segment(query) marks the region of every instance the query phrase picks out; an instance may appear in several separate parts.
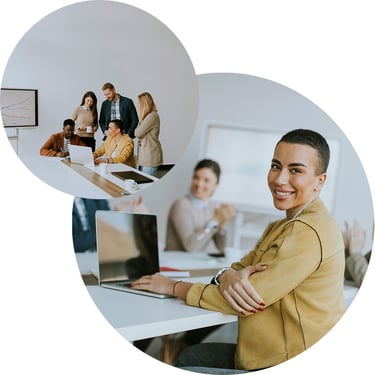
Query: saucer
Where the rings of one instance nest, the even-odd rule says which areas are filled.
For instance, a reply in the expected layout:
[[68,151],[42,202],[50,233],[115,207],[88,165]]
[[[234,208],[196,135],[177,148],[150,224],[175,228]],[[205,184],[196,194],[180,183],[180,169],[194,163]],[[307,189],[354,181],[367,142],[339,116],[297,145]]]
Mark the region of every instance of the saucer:
[[124,188],[129,191],[135,191],[139,190],[139,186],[137,185],[138,186],[128,188],[128,187],[125,186]]

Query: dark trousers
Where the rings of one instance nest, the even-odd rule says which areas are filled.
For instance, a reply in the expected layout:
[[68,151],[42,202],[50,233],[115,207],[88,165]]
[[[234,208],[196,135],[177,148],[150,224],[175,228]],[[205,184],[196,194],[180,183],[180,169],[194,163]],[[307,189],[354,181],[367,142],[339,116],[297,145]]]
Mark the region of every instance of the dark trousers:
[[91,148],[94,153],[95,149],[96,142],[95,138],[91,137],[81,137],[82,142],[84,142],[87,146],[91,147]]
[[228,374],[247,373],[247,371],[239,370],[235,370],[235,358],[236,344],[228,343],[202,343],[190,346],[184,349],[174,364],[176,367],[196,372],[212,374]]

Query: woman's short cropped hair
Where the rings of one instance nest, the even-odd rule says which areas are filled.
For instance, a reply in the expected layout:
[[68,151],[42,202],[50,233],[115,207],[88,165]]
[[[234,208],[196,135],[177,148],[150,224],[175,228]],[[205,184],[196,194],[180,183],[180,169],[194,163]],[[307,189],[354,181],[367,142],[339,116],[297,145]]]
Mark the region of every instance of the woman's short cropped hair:
[[327,141],[322,135],[315,131],[308,129],[296,129],[284,134],[278,143],[283,142],[297,144],[307,145],[313,148],[317,151],[318,157],[318,161],[316,173],[318,175],[328,172],[327,171],[330,158],[330,149]]
[[125,131],[124,124],[122,120],[118,119],[114,119],[109,122],[114,124],[116,128],[120,129],[121,133],[124,133]]

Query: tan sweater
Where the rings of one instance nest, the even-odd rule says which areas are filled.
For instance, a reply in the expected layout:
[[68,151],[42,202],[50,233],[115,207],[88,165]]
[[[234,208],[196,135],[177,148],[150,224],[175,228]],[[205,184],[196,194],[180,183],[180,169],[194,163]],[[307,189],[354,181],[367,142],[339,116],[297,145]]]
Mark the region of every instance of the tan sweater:
[[[94,137],[94,134],[98,128],[98,123],[94,124],[94,116],[91,110],[86,110],[81,106],[77,107],[73,113],[71,118],[75,121],[75,134],[76,134],[82,137]],[[88,133],[86,130],[87,126],[92,126],[92,132]]]
[[218,229],[213,229],[206,231],[207,224],[214,214],[215,206],[213,202],[208,202],[207,208],[198,208],[194,206],[191,196],[189,194],[180,198],[173,203],[168,214],[166,245],[165,250],[177,250],[193,252],[205,251],[211,240],[219,251],[223,252],[226,244],[227,237],[225,232]]
[[151,167],[155,167],[161,165],[163,162],[163,156],[162,147],[159,140],[160,126],[160,121],[159,116],[157,112],[152,112],[147,115],[143,121],[139,123],[134,133],[137,138],[139,138],[138,147],[138,163],[140,166]]

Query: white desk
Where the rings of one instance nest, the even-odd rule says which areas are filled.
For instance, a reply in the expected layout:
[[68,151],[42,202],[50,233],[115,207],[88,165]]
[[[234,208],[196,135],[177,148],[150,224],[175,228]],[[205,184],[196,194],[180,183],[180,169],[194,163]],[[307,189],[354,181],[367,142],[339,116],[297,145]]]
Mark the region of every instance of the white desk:
[[[156,337],[192,329],[237,321],[237,317],[232,315],[228,315],[199,308],[192,307],[187,305],[182,301],[175,298],[165,299],[160,299],[124,292],[107,289],[97,286],[87,286],[88,291],[93,300],[98,308],[111,325],[124,337],[130,341],[153,337]],[[193,282],[198,279],[192,279]]]
[[[120,334],[130,341],[153,337],[161,336],[178,332],[237,321],[237,317],[186,305],[184,301],[175,298],[161,299],[103,288],[98,286],[87,286],[88,291],[96,305],[103,315],[114,328],[118,330]],[[212,258],[205,254],[191,254],[174,251],[172,252],[162,252],[160,256],[160,265],[188,270],[202,270],[212,269],[212,274],[206,277],[192,278],[183,278],[183,280],[195,282],[200,281],[208,283],[217,270],[227,263],[221,258]],[[81,274],[97,271],[96,252],[76,253],[78,264]],[[180,276],[174,279],[182,279]]]
[[[55,188],[71,195],[94,199],[116,198],[99,186],[107,182],[118,187],[118,197],[124,196],[124,190],[121,179],[109,173],[104,174],[99,172],[99,166],[86,167],[89,173],[94,174],[97,178],[98,182],[94,183],[73,169],[62,162],[62,158],[35,155],[33,156],[24,156],[20,158],[26,166],[38,177],[43,181]],[[155,181],[159,179],[155,178],[124,164],[109,164],[109,172],[120,171],[135,171],[148,177]],[[151,185],[152,183],[146,184],[139,184],[139,190],[132,192],[135,193],[141,191]]]
[[[98,286],[87,286],[88,291],[96,305],[103,315],[114,328],[118,330],[120,334],[130,341],[165,335],[197,328],[205,327],[237,321],[237,317],[186,305],[183,301],[174,298],[168,299],[161,299],[102,288]],[[191,254],[180,252],[161,252],[160,257],[160,265],[188,270],[201,270],[212,268],[212,275],[198,278],[184,278],[183,280],[195,282],[200,281],[208,283],[217,269],[227,265],[224,258],[212,258],[205,254]],[[82,274],[97,270],[96,253],[76,253],[79,268]],[[358,289],[346,283],[344,289],[344,295],[347,308],[355,296]],[[183,279],[178,277],[174,279]]]

